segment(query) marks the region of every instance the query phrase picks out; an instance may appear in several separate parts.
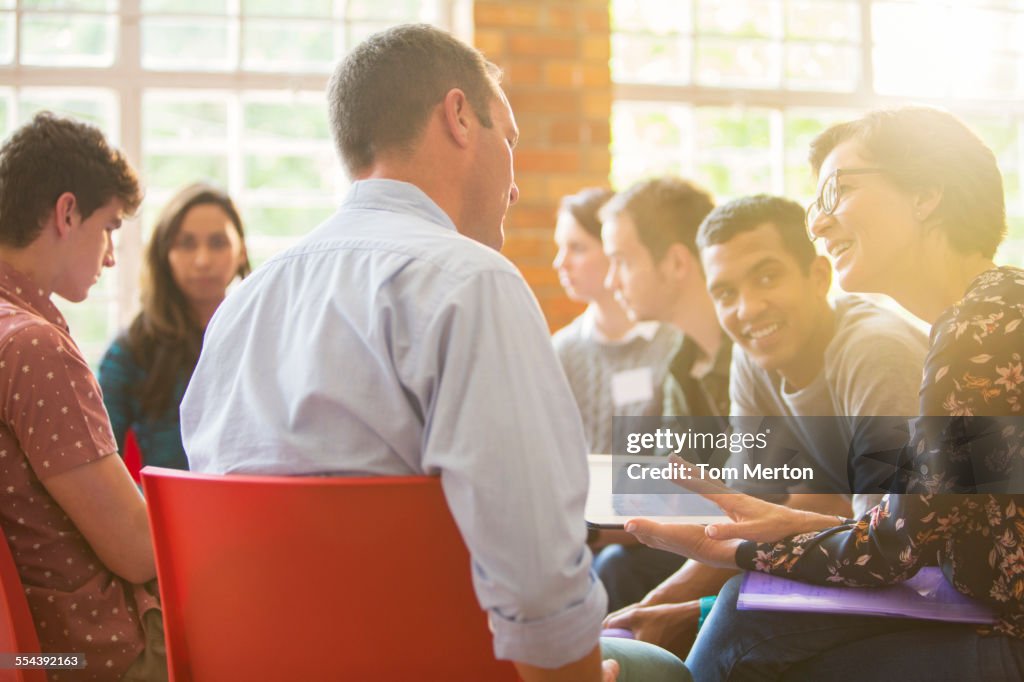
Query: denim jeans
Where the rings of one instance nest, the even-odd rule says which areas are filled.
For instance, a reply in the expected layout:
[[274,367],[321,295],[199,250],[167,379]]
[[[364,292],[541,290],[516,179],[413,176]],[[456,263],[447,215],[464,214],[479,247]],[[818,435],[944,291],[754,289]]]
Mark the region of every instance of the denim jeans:
[[642,545],[625,546],[618,544],[612,544],[602,549],[594,559],[594,570],[604,585],[608,596],[608,611],[612,612],[638,602],[663,581],[677,571],[685,563],[685,558],[673,553],[658,550]]
[[692,678],[683,663],[673,654],[654,645],[629,639],[611,638],[600,638],[602,659],[612,658],[620,663],[620,671],[617,682],[692,682]]

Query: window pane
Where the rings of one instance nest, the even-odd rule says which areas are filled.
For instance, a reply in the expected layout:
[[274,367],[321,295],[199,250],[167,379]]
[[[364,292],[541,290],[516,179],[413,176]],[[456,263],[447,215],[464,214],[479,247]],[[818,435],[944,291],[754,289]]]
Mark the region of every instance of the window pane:
[[168,13],[201,14],[224,14],[227,10],[226,0],[142,0],[141,6],[144,14],[151,14],[164,12]]
[[779,37],[781,33],[781,5],[779,0],[697,0],[697,27],[699,32],[715,35],[726,35],[736,37]]
[[791,109],[784,113],[784,132],[785,166],[784,191],[787,196],[803,204],[808,203],[816,196],[816,179],[812,176],[808,160],[810,143],[820,133],[833,124],[856,119],[863,112],[826,109]]
[[344,49],[346,52],[366,39],[375,33],[391,27],[393,24],[389,22],[369,23],[360,23],[349,24],[345,32],[346,38],[344,44]]
[[[962,118],[975,133],[992,149],[1003,176],[1008,213],[1020,215],[1024,214],[1020,181],[1020,124],[1014,117],[1007,115],[982,116],[975,114],[968,114]],[[1024,237],[1024,232],[1019,236]]]
[[21,62],[28,65],[73,67],[78,66],[110,66],[113,62],[116,37],[116,19],[109,17],[82,15],[40,14],[24,14],[22,20]]
[[9,94],[3,91],[0,91],[0,141],[6,139],[8,132],[8,123],[10,115],[11,105]]
[[613,79],[618,81],[639,82],[673,83],[684,84],[690,82],[690,63],[691,45],[690,40],[672,36],[657,36],[622,34],[613,34],[611,67]]
[[[984,46],[986,51],[1001,50],[1020,51],[1022,37],[1022,17],[1016,13],[986,10],[966,7],[954,7],[952,11],[952,25],[956,27],[956,33],[962,44]],[[956,58],[970,57],[970,54],[958,54]]]
[[290,238],[264,237],[259,235],[255,235],[251,237],[247,236],[246,241],[247,253],[253,268],[258,269],[270,258],[284,250],[294,243],[294,238]]
[[825,0],[789,0],[786,4],[786,37],[791,38],[814,40],[826,40],[844,42],[860,42],[860,13],[857,1],[829,2]]
[[202,71],[226,70],[234,67],[236,50],[227,20],[201,19],[182,20],[178,19],[149,19],[142,22],[142,60],[144,68],[158,70],[191,69]]
[[74,303],[68,302],[58,296],[53,296],[53,301],[67,321],[71,335],[94,371],[98,370],[98,364],[109,343],[117,332],[116,293],[118,277],[117,268],[105,268],[99,281],[90,290],[88,298],[84,302]]
[[771,191],[771,131],[770,120],[771,112],[758,109],[728,109],[713,107],[696,109],[695,156],[697,160],[697,179],[708,187],[720,201],[746,194]]
[[707,38],[698,40],[697,55],[697,81],[702,84],[711,85],[743,86],[762,88],[779,86],[781,76],[781,45],[766,41],[743,41]]
[[334,62],[334,31],[329,22],[288,22],[265,20],[250,20],[245,22],[243,30],[244,51],[243,66],[248,69],[271,71],[315,71],[330,72]]
[[335,168],[327,149],[319,158],[309,155],[285,155],[249,154],[245,156],[246,187],[254,189],[314,190],[319,189],[330,191],[333,187]]
[[698,142],[698,149],[733,149],[737,150],[765,148],[770,147],[770,135],[769,112],[755,109],[730,109],[714,107],[704,107],[697,110]]
[[280,237],[298,238],[308,233],[314,227],[331,215],[334,210],[334,205],[302,207],[263,206],[247,208],[244,216],[247,234]]
[[1024,94],[1024,79],[1021,48],[1024,40],[1024,17],[1017,14],[968,8],[955,8],[952,15],[957,37],[963,45],[977,46],[973,49],[958,48],[956,58],[952,60],[953,74],[953,94],[960,97],[1002,99]]
[[12,62],[14,57],[15,34],[14,33],[16,23],[14,13],[4,12],[0,12],[0,64],[8,64]]
[[1021,57],[1016,55],[974,54],[954,61],[955,67],[953,74],[954,85],[953,94],[958,97],[985,99],[1003,99],[1015,96],[1019,98],[1024,92],[1024,87]]
[[855,48],[840,47],[833,44],[819,43],[821,44],[790,44],[786,46],[786,87],[803,90],[854,91],[857,87],[860,75],[859,51]]
[[176,189],[198,181],[210,181],[223,187],[228,187],[227,157],[220,155],[178,155],[147,153],[144,158],[144,175],[151,186],[167,189]]
[[637,31],[659,33],[678,33],[689,34],[692,30],[689,2],[664,2],[664,0],[611,0],[611,16],[613,31]]
[[665,173],[686,174],[687,170],[682,161],[693,158],[689,152],[691,116],[689,107],[657,103],[618,102],[613,105],[612,120],[612,185],[618,188],[624,188],[636,181],[652,175]]
[[189,99],[175,99],[174,95],[147,93],[143,99],[143,132],[145,141],[162,140],[173,140],[193,142],[208,141],[214,144],[226,144],[228,135],[227,120],[227,101],[223,99],[212,99],[208,101]]
[[916,53],[901,47],[879,48],[873,51],[873,63],[876,92],[884,95],[941,97],[945,95],[949,88],[950,74],[945,69],[936,67],[934,56],[926,52]]
[[331,17],[333,0],[290,0],[286,4],[278,0],[242,0],[242,10],[245,15],[292,16],[317,17]]
[[22,0],[21,5],[23,10],[79,10],[105,12],[113,12],[117,10],[117,0]]
[[966,4],[982,5],[993,8],[1008,9],[1024,9],[1024,0],[966,0]]
[[330,136],[325,105],[318,99],[314,102],[247,102],[244,106],[244,132],[247,139],[283,139],[298,138],[328,141]]
[[947,93],[949,81],[948,56],[950,54],[949,9],[942,5],[909,4],[890,2],[878,2],[872,5],[872,30],[876,46],[873,53],[876,91],[882,94],[910,96],[941,96]]
[[119,137],[116,101],[112,92],[92,90],[79,90],[64,88],[59,90],[27,88],[22,90],[19,97],[18,118],[19,125],[28,122],[37,111],[48,110],[63,116],[72,116],[96,125],[101,129],[110,141],[117,145]]
[[367,20],[390,23],[396,23],[422,21],[430,21],[434,19],[431,12],[433,3],[422,0],[389,0],[385,3],[378,0],[350,0],[347,4],[347,17],[356,20]]

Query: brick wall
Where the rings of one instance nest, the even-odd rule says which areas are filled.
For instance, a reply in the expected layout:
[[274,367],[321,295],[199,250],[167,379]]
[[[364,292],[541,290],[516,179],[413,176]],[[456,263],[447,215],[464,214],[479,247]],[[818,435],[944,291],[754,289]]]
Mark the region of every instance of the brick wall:
[[562,196],[588,186],[607,186],[610,169],[609,149],[611,100],[609,21],[609,0],[477,0],[474,4],[475,44],[505,72],[503,84],[520,127],[520,140],[515,153],[515,169],[520,198],[506,220],[506,240],[503,252],[518,266],[537,295],[552,331],[566,324],[583,309],[566,298],[551,267],[555,252],[552,237],[558,202]]

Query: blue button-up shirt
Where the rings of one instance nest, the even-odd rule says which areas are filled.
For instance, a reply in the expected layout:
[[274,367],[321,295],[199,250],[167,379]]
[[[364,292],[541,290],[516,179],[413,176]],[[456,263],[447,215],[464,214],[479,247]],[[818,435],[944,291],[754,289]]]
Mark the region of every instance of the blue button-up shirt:
[[500,254],[458,233],[450,218],[416,186],[389,180],[355,182],[339,211],[295,246],[267,262],[226,299],[208,326],[201,357],[181,407],[183,439],[192,470],[221,473],[391,475],[439,475],[450,508],[471,554],[476,595],[490,615],[497,657],[554,668],[580,658],[596,645],[607,596],[591,572],[583,516],[587,482],[586,448],[582,424],[535,298],[516,268]]

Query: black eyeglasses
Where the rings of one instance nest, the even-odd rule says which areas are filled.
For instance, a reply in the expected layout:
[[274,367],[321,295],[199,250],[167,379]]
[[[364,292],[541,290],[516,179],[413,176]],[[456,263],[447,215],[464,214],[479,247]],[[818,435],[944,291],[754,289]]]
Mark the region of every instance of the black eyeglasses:
[[806,210],[806,228],[809,237],[813,242],[816,238],[811,228],[821,214],[832,215],[838,206],[841,196],[839,180],[842,175],[858,175],[885,172],[880,168],[853,168],[851,169],[836,169],[826,179],[816,199],[809,204]]

